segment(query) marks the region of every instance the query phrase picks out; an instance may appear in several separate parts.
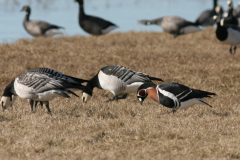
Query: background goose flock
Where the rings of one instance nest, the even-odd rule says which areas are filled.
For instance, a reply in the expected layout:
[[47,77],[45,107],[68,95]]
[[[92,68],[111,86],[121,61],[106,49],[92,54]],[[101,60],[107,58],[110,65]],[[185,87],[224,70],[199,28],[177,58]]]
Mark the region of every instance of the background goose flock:
[[[29,15],[34,12],[29,5],[21,7],[25,14],[22,24],[27,33],[35,38],[29,40],[23,39],[11,44],[1,44],[1,57],[3,61],[0,65],[2,69],[0,75],[2,94],[0,102],[3,112],[0,113],[0,126],[2,130],[0,140],[0,155],[6,159],[20,157],[20,159],[52,159],[56,158],[81,159],[168,159],[221,158],[238,158],[240,154],[238,145],[233,145],[239,140],[238,117],[240,113],[238,102],[239,91],[238,86],[239,71],[237,46],[240,42],[240,33],[238,11],[239,7],[234,7],[234,3],[230,0],[226,1],[227,11],[223,12],[223,7],[219,6],[217,0],[213,0],[213,9],[205,10],[194,22],[186,19],[180,15],[158,15],[144,19],[136,19],[135,23],[141,25],[156,25],[162,28],[165,33],[139,33],[135,32],[125,33],[116,33],[120,26],[117,18],[110,21],[85,9],[86,3],[82,0],[74,0],[79,10],[75,17],[78,21],[78,27],[89,35],[85,36],[68,37],[63,34],[68,28],[63,25],[48,21],[46,16],[40,21]],[[40,104],[47,107],[41,109],[36,106]],[[226,50],[230,44],[229,55]],[[51,38],[55,35],[61,35],[56,38]],[[217,54],[215,50],[222,53]],[[110,32],[116,29],[115,33]]]

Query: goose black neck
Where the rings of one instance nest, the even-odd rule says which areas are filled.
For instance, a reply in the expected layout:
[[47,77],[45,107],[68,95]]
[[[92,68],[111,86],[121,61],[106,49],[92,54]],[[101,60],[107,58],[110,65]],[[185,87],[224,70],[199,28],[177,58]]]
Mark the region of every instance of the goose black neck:
[[29,10],[30,11],[26,12],[26,15],[24,21],[29,21],[29,19],[31,11]]
[[213,0],[213,8],[215,11],[215,7],[217,6],[217,0]]
[[79,19],[83,19],[85,16],[84,8],[83,4],[79,4]]
[[14,81],[16,80],[13,80],[5,89],[3,95],[3,96],[10,97],[13,95],[17,95],[16,94],[14,87]]

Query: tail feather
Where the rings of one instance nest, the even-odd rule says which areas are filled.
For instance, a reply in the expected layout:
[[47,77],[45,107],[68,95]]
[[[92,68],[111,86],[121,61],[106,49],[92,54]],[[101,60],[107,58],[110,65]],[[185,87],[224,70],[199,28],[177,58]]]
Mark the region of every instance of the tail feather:
[[218,94],[211,92],[209,92],[200,90],[196,90],[203,96],[199,98],[208,97],[210,97]]
[[76,97],[80,97],[78,95],[71,90],[69,89],[65,90],[69,93],[70,93],[76,96]]
[[149,75],[149,79],[152,80],[160,81],[164,82],[162,79],[154,77],[150,77]]
[[66,29],[63,27],[55,25],[51,25],[51,28],[54,29]]
[[207,103],[202,99],[199,98],[198,100],[203,103],[211,107],[213,107]]

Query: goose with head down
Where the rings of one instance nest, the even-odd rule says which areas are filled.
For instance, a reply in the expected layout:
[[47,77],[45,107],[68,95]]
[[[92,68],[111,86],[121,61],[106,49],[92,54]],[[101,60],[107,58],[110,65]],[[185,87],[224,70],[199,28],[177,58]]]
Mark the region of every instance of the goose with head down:
[[209,106],[212,107],[212,106],[205,102],[202,98],[207,97],[211,97],[212,95],[216,95],[215,93],[194,89],[178,83],[171,82],[158,85],[155,84],[150,82],[151,83],[145,83],[141,85],[138,89],[137,93],[137,97],[141,104],[142,104],[145,98],[149,95],[150,98],[166,107],[171,108],[173,113],[177,111],[177,109],[186,109],[194,105],[195,104],[204,104]]
[[89,81],[66,75],[58,71],[52,69],[46,68],[37,68],[29,71],[19,76],[12,81],[5,89],[3,94],[1,98],[1,103],[3,111],[7,109],[11,105],[12,105],[17,96],[18,96],[29,101],[31,107],[31,111],[33,111],[34,100],[36,102],[40,101],[40,102],[45,104],[48,111],[48,113],[52,113],[49,107],[49,101],[55,98],[55,97],[59,97],[70,98],[69,93],[77,96],[72,89],[83,90],[88,93],[89,89],[81,84],[84,82],[88,82]]
[[[127,97],[128,93],[135,92],[137,91],[138,87],[144,83],[149,82],[153,80],[162,81],[162,79],[149,76],[149,75],[139,72],[137,72],[125,67],[117,65],[110,65],[100,69],[97,74],[90,79],[86,86],[90,88],[92,91],[95,87],[109,91],[115,96],[106,101],[108,102],[120,99],[124,99]],[[87,102],[91,97],[92,96],[92,92],[88,93],[84,92],[82,98],[83,102]],[[122,97],[119,97],[120,94],[123,94]]]

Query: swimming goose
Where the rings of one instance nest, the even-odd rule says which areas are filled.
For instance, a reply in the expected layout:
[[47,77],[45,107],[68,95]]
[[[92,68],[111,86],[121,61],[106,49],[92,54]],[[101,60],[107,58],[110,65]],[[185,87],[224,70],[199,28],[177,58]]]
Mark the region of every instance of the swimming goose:
[[236,49],[238,44],[240,44],[240,28],[236,27],[237,26],[231,27],[231,25],[224,25],[224,19],[221,19],[221,16],[214,16],[213,18],[216,22],[217,23],[216,36],[220,41],[226,44],[230,44],[231,45],[229,50],[230,54],[235,54]]
[[114,29],[119,28],[116,25],[111,22],[108,21],[101,18],[89,15],[86,15],[84,11],[84,4],[83,0],[74,0],[79,3],[79,24],[82,29],[88,33],[94,35],[101,35],[106,34],[113,30]]
[[35,37],[42,36],[52,36],[56,34],[63,34],[57,29],[63,29],[65,28],[55,25],[42,21],[30,20],[29,17],[31,13],[31,10],[29,6],[24,6],[21,11],[25,11],[26,13],[26,15],[23,22],[23,25],[26,31],[31,35]]
[[161,26],[163,29],[165,31],[169,33],[174,35],[174,39],[175,38],[179,35],[190,33],[202,30],[194,23],[187,21],[184,19],[180,17],[176,16],[166,16],[157,19],[151,20],[142,20],[138,21],[138,23],[146,25],[150,25],[153,24]]
[[158,85],[157,85],[153,83],[145,83],[139,87],[137,93],[137,97],[141,104],[142,104],[145,98],[149,95],[151,99],[158,102],[164,106],[170,108],[172,108],[172,112],[176,112],[178,108],[179,109],[187,109],[187,108],[192,106],[195,104],[204,104],[209,106],[212,107],[212,106],[205,102],[202,98],[206,97],[210,97],[212,95],[217,95],[214,93],[208,92],[190,88],[184,85],[178,83],[170,82],[169,83],[165,83]]
[[69,76],[55,70],[47,68],[37,68],[29,71],[19,76],[12,81],[5,89],[3,94],[1,98],[1,103],[3,111],[7,109],[11,105],[12,105],[14,101],[13,97],[19,96],[20,97],[28,100],[31,106],[31,111],[33,111],[33,105],[35,100],[36,104],[39,101],[45,104],[48,111],[51,115],[51,111],[49,107],[49,100],[56,98],[54,97],[59,97],[70,98],[69,93],[78,96],[71,90],[74,89],[87,90],[84,92],[88,92],[87,87],[83,86],[81,83],[89,81]]
[[[98,73],[91,79],[89,81],[86,86],[90,88],[90,90],[93,90],[94,88],[95,87],[109,91],[113,93],[114,97],[106,101],[107,102],[108,102],[120,99],[124,99],[126,98],[128,94],[126,93],[136,92],[139,86],[146,82],[151,82],[152,80],[163,81],[162,79],[156,78],[143,73],[137,72],[125,67],[117,65],[110,65],[100,69]],[[82,98],[83,102],[87,102],[91,97],[92,96],[92,92],[88,93],[83,92],[83,94]],[[119,97],[120,94],[123,94],[123,97]]]
[[[201,14],[196,20],[195,22],[197,25],[206,26],[213,26],[215,22],[214,21],[212,18],[214,15],[218,15],[217,14],[215,10],[216,6],[217,8],[217,0],[213,0],[213,9],[209,10],[207,10],[202,13]],[[223,12],[222,7],[221,9],[222,14],[221,12],[222,15]]]

